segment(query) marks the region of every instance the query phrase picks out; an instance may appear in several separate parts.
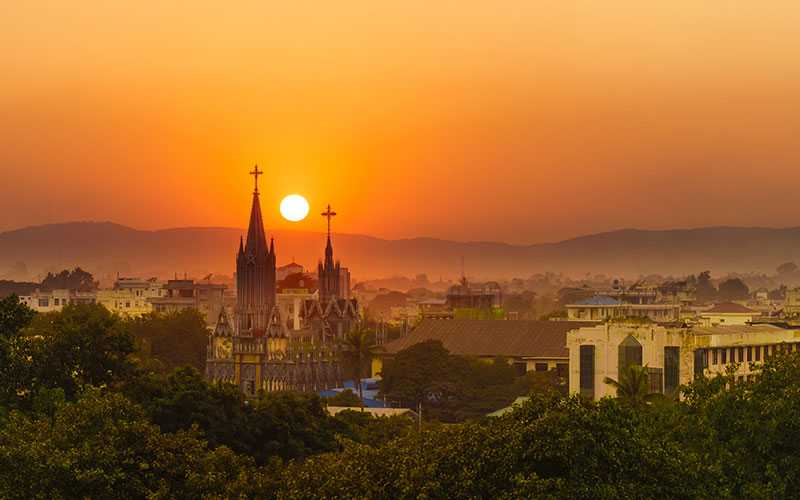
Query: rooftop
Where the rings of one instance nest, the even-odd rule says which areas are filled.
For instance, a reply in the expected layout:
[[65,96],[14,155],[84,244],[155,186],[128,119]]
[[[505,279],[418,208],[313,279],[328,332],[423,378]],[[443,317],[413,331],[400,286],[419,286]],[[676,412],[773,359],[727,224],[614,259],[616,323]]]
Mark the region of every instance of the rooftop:
[[454,354],[472,356],[540,357],[545,358],[567,358],[569,354],[566,345],[566,335],[568,331],[588,326],[586,322],[560,321],[496,320],[476,320],[460,319],[448,320],[426,319],[405,337],[393,341],[383,346],[387,354],[394,354],[415,344],[428,340],[440,340],[447,350]]
[[739,325],[717,326],[693,326],[691,332],[697,335],[718,335],[741,334],[746,334],[775,333],[786,332],[787,330],[778,326],[767,324],[755,324],[751,325]]
[[618,300],[608,296],[601,295],[597,295],[577,302],[575,305],[590,305],[607,306],[620,305],[623,303]]
[[758,312],[743,305],[731,302],[726,302],[722,303],[716,304],[711,308],[703,313],[722,314],[758,314]]

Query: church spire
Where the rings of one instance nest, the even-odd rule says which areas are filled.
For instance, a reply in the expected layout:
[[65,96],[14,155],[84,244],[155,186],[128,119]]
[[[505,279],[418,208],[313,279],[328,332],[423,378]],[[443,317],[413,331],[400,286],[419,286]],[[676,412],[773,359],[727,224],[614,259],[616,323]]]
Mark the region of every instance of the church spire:
[[333,252],[331,240],[331,221],[332,217],[337,216],[336,212],[332,211],[330,204],[328,204],[326,211],[321,214],[322,216],[327,218],[327,241],[325,253],[325,266],[328,267],[333,265]]
[[255,254],[267,251],[266,237],[260,204],[258,186],[258,176],[263,174],[256,165],[254,169],[250,174],[254,176],[255,180],[255,184],[246,244],[245,250],[249,253]]

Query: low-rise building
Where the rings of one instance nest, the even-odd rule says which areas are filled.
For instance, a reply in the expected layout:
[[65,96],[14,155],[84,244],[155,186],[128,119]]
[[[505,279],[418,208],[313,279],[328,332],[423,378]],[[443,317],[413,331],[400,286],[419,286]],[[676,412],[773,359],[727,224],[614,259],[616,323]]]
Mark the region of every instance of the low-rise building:
[[376,375],[381,372],[384,360],[413,345],[429,340],[439,340],[450,353],[490,361],[498,357],[506,358],[518,371],[520,375],[530,371],[541,371],[558,370],[560,376],[566,377],[568,371],[569,353],[566,347],[566,335],[568,331],[579,328],[586,324],[565,321],[499,320],[463,320],[457,319],[447,320],[425,319],[407,335],[385,344],[383,349],[373,361],[371,374]]
[[760,312],[737,303],[731,302],[726,302],[717,304],[699,314],[701,324],[708,326],[745,325],[753,322],[754,319],[761,315]]
[[134,317],[146,314],[154,310],[151,300],[164,296],[165,291],[162,283],[154,278],[149,279],[131,278],[123,277],[116,280],[112,290],[97,290],[96,295],[96,302],[113,312],[121,315]]
[[566,334],[569,353],[569,391],[596,400],[606,396],[616,396],[615,389],[604,382],[606,378],[620,380],[620,369],[633,364],[647,367],[651,392],[674,394],[680,385],[687,384],[696,376],[723,373],[731,366],[736,366],[736,376],[743,379],[754,374],[750,363],[758,363],[777,352],[798,350],[800,343],[800,329],[786,329],[767,324],[751,325],[674,327],[658,325],[605,324],[575,329]]
[[787,289],[783,310],[785,315],[791,316],[800,315],[800,287],[788,290]]
[[407,324],[414,325],[420,316],[420,305],[411,303],[404,306],[392,306],[390,309],[390,316],[387,322],[393,326]]
[[29,295],[20,296],[20,301],[36,312],[44,313],[61,311],[66,306],[70,304],[92,304],[96,302],[96,292],[83,292],[60,289],[49,291],[43,291],[37,289]]
[[208,325],[212,328],[224,307],[224,298],[226,285],[200,282],[189,279],[182,280],[169,280],[164,287],[164,292],[162,296],[150,299],[155,312],[165,313],[191,309],[199,311]]
[[653,303],[628,303],[609,296],[597,295],[575,303],[566,305],[567,313],[567,319],[571,321],[585,321],[594,322],[626,318],[646,318],[659,323],[673,322],[681,320],[681,306],[677,304]]

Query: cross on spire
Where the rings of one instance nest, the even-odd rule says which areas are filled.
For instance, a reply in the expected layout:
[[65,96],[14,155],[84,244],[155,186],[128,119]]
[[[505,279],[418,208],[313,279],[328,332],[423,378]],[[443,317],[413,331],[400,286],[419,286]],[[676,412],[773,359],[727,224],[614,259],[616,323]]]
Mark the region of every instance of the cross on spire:
[[255,165],[254,170],[249,173],[254,176],[254,183],[255,187],[254,189],[254,193],[258,193],[258,177],[259,175],[263,175],[263,171],[259,171],[258,167],[259,166]]
[[330,238],[331,230],[331,218],[337,215],[337,213],[332,211],[330,204],[328,204],[327,207],[326,211],[321,214],[322,216],[327,218],[327,226],[328,238]]

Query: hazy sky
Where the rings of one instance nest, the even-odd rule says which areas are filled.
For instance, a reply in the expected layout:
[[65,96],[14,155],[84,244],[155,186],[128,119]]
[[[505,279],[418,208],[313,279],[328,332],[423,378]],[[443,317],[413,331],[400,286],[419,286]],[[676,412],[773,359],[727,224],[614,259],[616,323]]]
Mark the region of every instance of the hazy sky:
[[623,227],[661,228],[712,225],[800,226],[800,2],[792,1],[487,1],[195,2],[33,1],[6,2],[0,23],[0,229],[67,220],[111,220],[141,228],[246,224],[252,180],[247,173],[256,162],[269,174],[261,181],[267,226],[322,230],[325,221],[319,215],[294,225],[279,220],[277,208],[281,196],[295,191],[308,197],[315,215],[329,200],[338,211],[337,230],[395,238],[425,235],[452,239],[539,242]]

